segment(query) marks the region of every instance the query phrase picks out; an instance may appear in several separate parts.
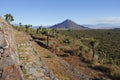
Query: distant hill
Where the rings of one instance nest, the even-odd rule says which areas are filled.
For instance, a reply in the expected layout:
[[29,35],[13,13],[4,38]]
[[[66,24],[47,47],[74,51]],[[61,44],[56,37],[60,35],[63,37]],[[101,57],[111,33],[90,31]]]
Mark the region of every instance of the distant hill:
[[63,30],[71,29],[75,29],[73,30],[80,29],[88,29],[88,28],[78,24],[68,19],[66,20],[61,23],[59,23],[50,27],[50,28],[57,29],[65,29]]
[[114,30],[120,30],[120,28],[114,28]]
[[[45,26],[41,26],[42,29],[43,28],[49,28],[51,26],[47,25]],[[40,26],[32,26],[33,29],[36,29],[40,27]]]

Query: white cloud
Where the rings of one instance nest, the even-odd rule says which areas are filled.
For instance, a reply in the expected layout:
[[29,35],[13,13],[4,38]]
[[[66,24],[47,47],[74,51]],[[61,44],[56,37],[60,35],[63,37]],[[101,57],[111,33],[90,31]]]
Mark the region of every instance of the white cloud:
[[100,17],[94,20],[97,22],[100,23],[120,23],[120,17]]

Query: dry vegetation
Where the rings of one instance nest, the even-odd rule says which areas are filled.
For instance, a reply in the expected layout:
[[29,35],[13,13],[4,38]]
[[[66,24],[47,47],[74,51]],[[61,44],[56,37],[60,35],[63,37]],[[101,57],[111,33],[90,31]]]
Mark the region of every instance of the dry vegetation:
[[[49,35],[52,37],[49,37],[49,47],[47,48],[46,46],[47,42],[47,38],[46,34],[43,34],[45,30],[42,32],[41,30],[39,34],[36,34],[36,30],[31,29],[30,28],[28,33],[31,35],[33,39],[32,44],[35,51],[37,51],[42,59],[48,67],[51,71],[52,70],[56,77],[61,80],[70,80],[70,79],[74,80],[75,78],[70,76],[70,73],[66,72],[67,68],[65,64],[62,61],[64,60],[70,64],[70,65],[74,67],[80,72],[82,72],[89,76],[91,79],[108,80],[112,79],[117,80],[119,80],[120,78],[120,72],[119,74],[120,68],[115,64],[103,64],[102,59],[99,60],[97,59],[94,60],[94,64],[93,65],[92,58],[92,50],[89,44],[88,44],[91,40],[95,39],[95,40],[99,39],[101,38],[96,38],[96,39],[94,37],[84,33],[82,34],[81,32],[79,37],[78,34],[74,34],[75,35],[77,36],[73,37],[73,32],[72,34],[71,32],[71,37],[69,33],[65,33],[65,31],[62,32],[62,35],[58,33],[58,31],[57,30],[53,36],[53,34]],[[21,31],[25,31],[25,28],[21,27],[23,28],[19,27],[21,28],[17,28],[17,30]],[[22,35],[21,34],[21,39],[17,39],[19,43],[20,40],[24,42],[26,40],[22,39]],[[95,48],[98,49],[98,48],[99,47]],[[64,36],[63,33],[65,34]],[[24,34],[26,34],[25,32]],[[51,31],[52,33],[52,30]],[[99,41],[98,42],[99,44]]]

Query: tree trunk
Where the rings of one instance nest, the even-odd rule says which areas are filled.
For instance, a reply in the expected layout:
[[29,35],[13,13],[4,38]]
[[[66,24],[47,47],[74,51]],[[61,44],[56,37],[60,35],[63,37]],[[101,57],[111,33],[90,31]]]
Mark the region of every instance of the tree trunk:
[[95,52],[94,47],[95,46],[92,46],[92,50],[93,54],[92,57],[92,61],[94,61]]
[[47,48],[49,48],[49,32],[47,32]]

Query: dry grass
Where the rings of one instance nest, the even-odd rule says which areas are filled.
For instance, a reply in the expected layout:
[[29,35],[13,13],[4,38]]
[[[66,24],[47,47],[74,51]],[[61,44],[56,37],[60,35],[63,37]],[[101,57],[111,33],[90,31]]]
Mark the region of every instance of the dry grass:
[[96,65],[98,66],[93,66],[92,65],[93,69],[104,72],[104,73],[110,77],[114,80],[120,80],[120,68],[116,65]]
[[15,37],[16,43],[20,44],[23,43],[27,43],[25,42],[29,41],[29,36],[24,32],[22,32],[14,30]]
[[[38,45],[37,43],[33,42],[32,43],[34,50],[38,52],[43,61],[54,74],[59,80],[69,80],[73,78],[70,78],[69,73],[66,73],[66,66],[59,61],[60,59],[55,54],[62,54],[60,53],[62,53],[66,50],[72,50],[75,52],[73,53],[79,54],[80,52],[75,50],[79,50],[78,49],[81,44],[84,48],[83,47],[83,51],[87,51],[88,49],[89,48],[85,46],[78,40],[73,40],[71,39],[72,42],[68,45],[65,45],[63,42],[64,37],[62,36],[61,35],[58,39],[52,38],[49,39],[50,47],[51,51],[55,51],[53,52],[56,53],[54,54],[48,50]],[[120,78],[120,68],[115,66],[107,67],[109,66],[95,66],[93,69],[89,68],[89,64],[88,63],[84,63],[81,59],[80,57],[84,58],[86,62],[90,62],[92,58],[92,56],[90,52],[90,51],[88,52],[83,52],[79,57],[77,56],[73,56],[63,57],[63,59],[69,63],[69,64],[73,66],[78,70],[81,72],[82,72],[88,75],[92,78],[99,78],[105,76],[104,72],[105,73],[109,73],[109,76],[115,80],[119,80]],[[26,37],[25,33],[17,32],[16,31],[16,39],[17,43],[20,43],[28,41],[29,40],[25,40],[28,38],[22,37],[25,35]],[[47,39],[46,38],[45,36],[38,36],[37,37],[43,38]],[[17,35],[21,34],[23,34],[18,37],[17,36]],[[46,40],[42,41],[45,43],[46,43]],[[32,58],[30,57],[28,56],[28,58]],[[24,57],[23,55],[22,57]],[[22,38],[19,38],[20,37]],[[106,71],[107,70],[109,71]]]
[[79,57],[75,56],[71,56],[67,57],[63,57],[63,59],[73,66],[78,70],[81,72],[85,73],[85,74],[90,76],[90,78],[93,78],[97,76],[96,72],[93,71],[88,68],[88,66],[91,64],[87,64],[82,61],[81,60]]
[[[32,42],[32,48],[34,48],[34,49],[38,54],[39,52],[39,56],[42,60],[48,67],[59,80],[70,80],[74,80],[74,78],[72,79],[71,75],[70,77],[71,74],[65,71],[67,70],[67,69],[65,64],[61,62],[61,58],[60,60],[56,55],[52,53],[48,50],[40,46],[36,43],[33,41]],[[27,48],[26,47],[20,48],[22,47],[18,48],[20,54],[21,52],[22,54],[23,55],[19,55],[20,60],[21,64],[25,62],[27,63],[27,62],[29,63],[34,61],[36,59],[32,59],[35,57],[34,56],[29,54],[28,56],[28,54],[29,52]],[[23,32],[17,31],[13,31],[15,32],[15,36],[17,44],[25,43],[30,40],[29,39],[29,38],[27,34]],[[54,41],[54,39],[52,38],[49,40]],[[46,41],[43,42],[46,43]]]
[[[57,56],[53,54],[49,51],[41,47],[34,42],[33,43],[33,47],[39,54],[43,61],[44,63],[45,61],[45,63],[52,72],[53,70],[54,75],[60,80],[70,80],[70,77],[69,79],[68,74],[66,74],[64,68],[65,68],[64,64],[60,63],[60,61],[59,61]],[[48,57],[48,55],[52,57],[50,58],[46,58],[47,55]]]
[[[64,38],[64,36],[60,36],[58,39],[52,38],[49,40],[50,45],[48,46],[52,47],[49,49],[56,54],[59,55],[65,53],[64,51],[70,51],[75,52],[72,54],[77,55],[79,55],[87,62],[90,62],[92,58],[92,54],[90,52],[88,53],[83,52],[80,54],[79,46],[82,45],[83,47],[83,51],[87,51],[89,49],[81,43],[80,40],[71,39],[71,43],[67,45],[66,46],[63,42]],[[51,69],[58,79],[63,80],[67,78],[69,79],[67,80],[72,79],[67,75],[70,73],[66,74],[65,71],[65,66],[58,61],[57,57],[47,50],[39,46],[35,43],[33,43],[34,45],[34,49],[36,49],[37,53],[38,51],[40,55],[43,59],[46,64],[49,68],[50,69]],[[82,62],[78,56],[69,56],[67,57],[63,57],[63,59],[69,63],[69,64],[73,66],[78,70],[81,72],[82,72],[90,76],[92,77],[90,78],[98,77],[99,71],[97,74],[95,71],[91,70],[88,69],[89,64],[83,62],[83,60]],[[48,56],[55,56],[51,58],[45,58],[46,56],[50,55]],[[45,44],[45,41],[44,42]]]
[[110,75],[112,78],[112,79],[116,80],[120,80],[120,68],[118,66],[114,65],[113,64],[110,68]]

